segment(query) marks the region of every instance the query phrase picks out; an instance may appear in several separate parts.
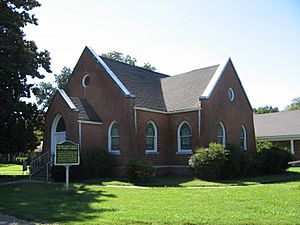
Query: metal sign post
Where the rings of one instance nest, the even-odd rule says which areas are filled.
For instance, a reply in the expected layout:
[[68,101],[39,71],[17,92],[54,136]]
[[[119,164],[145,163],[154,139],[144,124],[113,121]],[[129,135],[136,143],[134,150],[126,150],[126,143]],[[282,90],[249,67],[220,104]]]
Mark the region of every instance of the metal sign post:
[[54,161],[54,165],[59,166],[65,166],[66,180],[66,188],[68,191],[69,187],[69,167],[73,165],[79,165],[80,163],[79,145],[73,142],[69,141],[65,141],[61,143],[56,145],[56,148]]
[[65,169],[66,173],[66,190],[70,189],[69,188],[69,166],[67,166],[69,165],[65,166],[66,171]]

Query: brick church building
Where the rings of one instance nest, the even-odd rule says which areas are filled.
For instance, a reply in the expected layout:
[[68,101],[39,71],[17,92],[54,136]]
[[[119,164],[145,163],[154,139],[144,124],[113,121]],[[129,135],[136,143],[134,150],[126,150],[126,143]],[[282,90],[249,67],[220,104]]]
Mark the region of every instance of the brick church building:
[[193,149],[200,147],[207,147],[210,142],[217,142],[223,144],[235,144],[247,151],[255,151],[255,137],[252,112],[252,108],[235,69],[230,58],[221,64],[199,69],[173,76],[162,74],[99,56],[90,48],[86,46],[64,90],[58,90],[54,97],[47,111],[45,129],[44,151],[54,153],[56,144],[66,139],[78,143],[82,152],[93,146],[105,147],[119,166],[132,159],[142,159],[151,161],[154,166],[161,167],[177,168],[186,166]]

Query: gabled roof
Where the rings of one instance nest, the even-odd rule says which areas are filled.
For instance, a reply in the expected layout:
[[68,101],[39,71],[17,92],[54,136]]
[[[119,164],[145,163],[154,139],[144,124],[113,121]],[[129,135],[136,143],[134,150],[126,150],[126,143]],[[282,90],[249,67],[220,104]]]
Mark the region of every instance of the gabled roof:
[[230,58],[225,60],[223,64],[208,67],[173,76],[170,76],[145,69],[103,57],[99,56],[90,48],[86,47],[91,53],[97,62],[97,63],[101,65],[107,73],[126,97],[135,97],[135,107],[139,107],[154,110],[166,112],[172,112],[195,109],[199,106],[199,99],[207,99],[211,94],[229,62],[231,62]]
[[101,118],[100,118],[86,99],[81,99],[77,97],[70,97],[71,100],[79,111],[78,117],[77,119],[81,121],[86,121],[93,122],[102,123],[102,122]]
[[185,109],[189,109],[194,108],[199,106],[199,97],[202,96],[205,90],[216,71],[218,67],[218,65],[213,66],[195,70],[185,73],[166,78],[161,80],[161,82],[163,89],[163,93],[167,109],[167,111],[175,111]]
[[70,97],[63,89],[59,89],[58,88],[57,93],[59,93],[64,100],[72,111],[77,112],[78,112],[78,116],[77,120],[80,121],[91,123],[96,123],[101,124],[102,122],[101,118],[98,115],[94,110],[92,106],[90,105],[86,99],[81,99],[77,97]]
[[112,71],[118,78],[126,87],[129,91],[135,95],[135,105],[141,107],[145,107],[150,109],[154,109],[164,111],[166,111],[166,107],[165,102],[163,97],[163,93],[161,85],[161,79],[168,77],[170,76],[166,75],[134,66],[114,60],[102,57],[101,58]]
[[265,139],[276,139],[293,138],[297,137],[299,140],[300,136],[300,110],[293,111],[289,111],[273,113],[262,114],[254,115],[254,120],[255,130],[257,138],[262,140]]

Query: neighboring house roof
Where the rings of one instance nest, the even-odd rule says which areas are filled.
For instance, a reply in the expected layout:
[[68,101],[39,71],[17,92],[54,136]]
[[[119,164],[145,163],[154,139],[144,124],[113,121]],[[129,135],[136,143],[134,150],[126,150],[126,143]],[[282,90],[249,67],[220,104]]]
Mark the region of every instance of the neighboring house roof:
[[296,110],[294,111],[289,111],[273,113],[263,114],[254,115],[254,122],[257,139],[262,140],[278,140],[291,139],[295,138],[300,139],[300,110]]

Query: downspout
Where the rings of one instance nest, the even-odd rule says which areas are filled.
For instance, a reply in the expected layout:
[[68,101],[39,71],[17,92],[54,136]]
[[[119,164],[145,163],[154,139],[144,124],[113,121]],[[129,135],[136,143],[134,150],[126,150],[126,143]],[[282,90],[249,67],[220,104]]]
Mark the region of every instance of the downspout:
[[200,142],[201,130],[201,115],[202,107],[201,100],[199,100],[199,104],[198,115],[198,130],[199,140]]
[[134,121],[135,131],[137,131],[137,110],[138,109],[134,108]]
[[78,121],[79,125],[78,132],[79,130],[79,146],[81,149],[82,139],[82,122],[80,121]]

